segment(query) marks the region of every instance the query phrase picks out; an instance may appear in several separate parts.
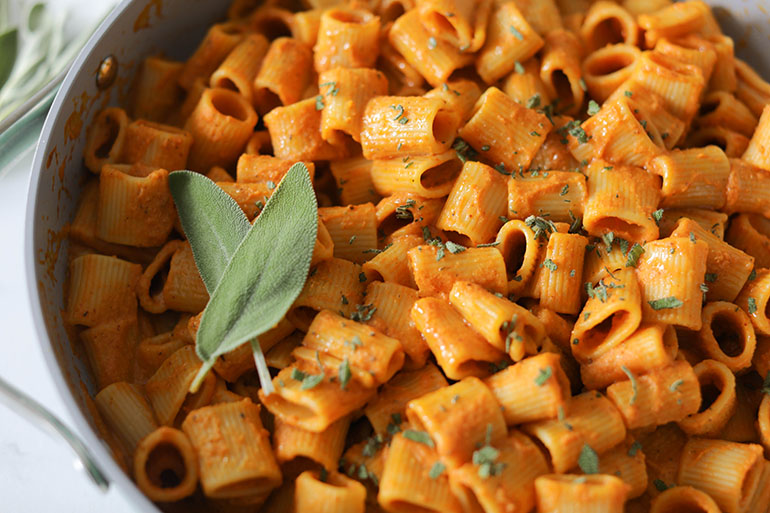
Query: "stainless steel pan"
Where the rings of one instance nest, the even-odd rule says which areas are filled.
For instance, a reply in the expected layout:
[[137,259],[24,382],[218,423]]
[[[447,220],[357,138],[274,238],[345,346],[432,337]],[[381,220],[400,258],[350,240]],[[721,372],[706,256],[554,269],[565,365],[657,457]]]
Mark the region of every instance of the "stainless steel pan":
[[[65,227],[72,218],[84,179],[88,173],[82,163],[86,127],[104,106],[125,104],[129,87],[137,66],[145,56],[160,52],[174,58],[184,59],[191,53],[210,24],[223,18],[230,0],[124,0],[99,28],[72,66],[54,102],[43,129],[34,160],[30,185],[25,244],[27,281],[31,294],[33,316],[49,369],[84,441],[108,479],[117,484],[140,511],[159,511],[157,507],[142,494],[114,461],[106,445],[99,439],[87,397],[95,392],[85,359],[71,346],[61,315],[65,305],[64,288],[67,267]],[[765,75],[770,77],[770,58],[765,51],[770,30],[770,1],[717,0],[708,2],[717,8],[717,16],[726,32],[735,38],[737,52]],[[117,79],[108,88],[98,89],[96,79],[100,63],[108,56],[116,57],[118,64]]]
[[[64,289],[67,267],[66,225],[73,217],[80,192],[88,172],[84,167],[82,158],[87,128],[97,113],[106,106],[125,105],[129,88],[137,67],[147,55],[162,53],[172,58],[184,59],[194,50],[209,25],[223,18],[229,2],[222,0],[124,0],[103,22],[73,64],[52,106],[41,134],[33,164],[27,213],[25,242],[27,281],[32,299],[32,312],[48,367],[79,432],[108,480],[120,487],[140,511],[160,511],[157,507],[142,494],[114,461],[108,448],[98,436],[87,397],[95,391],[85,358],[73,349],[61,316],[65,303]],[[117,60],[117,75],[111,86],[101,89],[97,85],[97,76],[101,62],[109,56]]]

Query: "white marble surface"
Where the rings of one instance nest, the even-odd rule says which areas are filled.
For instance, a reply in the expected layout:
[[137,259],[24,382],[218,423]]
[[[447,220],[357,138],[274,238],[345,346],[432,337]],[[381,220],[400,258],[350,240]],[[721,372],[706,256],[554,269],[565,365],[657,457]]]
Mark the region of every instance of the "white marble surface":
[[[100,492],[90,481],[83,471],[76,468],[75,459],[68,445],[36,428],[0,403],[0,511],[14,513],[59,511],[64,512],[89,512],[134,513],[139,510],[132,506],[114,486],[106,493]],[[24,273],[24,216],[27,199],[32,153],[32,149],[0,175],[0,238],[3,242],[0,259],[0,376],[38,400],[72,427],[72,422],[49,374],[34,330]],[[90,6],[89,9],[79,9],[68,21],[68,31],[78,31],[100,18],[112,2],[73,0],[55,0],[47,2],[54,8],[63,9]]]

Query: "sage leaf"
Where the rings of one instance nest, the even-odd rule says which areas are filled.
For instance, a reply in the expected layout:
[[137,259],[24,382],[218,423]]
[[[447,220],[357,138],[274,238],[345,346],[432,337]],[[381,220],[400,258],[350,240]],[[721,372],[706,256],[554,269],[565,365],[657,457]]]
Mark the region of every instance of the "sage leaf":
[[225,271],[226,266],[249,231],[252,225],[236,202],[210,179],[201,174],[186,170],[173,172],[169,176],[169,187],[177,208],[183,230],[190,243],[196,265],[209,294],[213,294]]
[[[291,167],[238,247],[226,267],[202,315],[197,335],[196,352],[204,364],[190,387],[195,390],[219,356],[232,350],[272,328],[283,317],[303,288],[307,277],[317,234],[317,203],[307,167],[301,162]],[[264,376],[260,373],[262,388],[267,395],[273,391],[269,375]],[[252,347],[259,348],[258,344],[252,342]]]
[[0,87],[3,86],[9,77],[14,66],[18,52],[18,31],[14,27],[0,34]]
[[43,24],[46,13],[46,8],[45,4],[41,3],[35,3],[31,8],[29,12],[28,17],[27,24],[29,31],[34,32],[38,30]]

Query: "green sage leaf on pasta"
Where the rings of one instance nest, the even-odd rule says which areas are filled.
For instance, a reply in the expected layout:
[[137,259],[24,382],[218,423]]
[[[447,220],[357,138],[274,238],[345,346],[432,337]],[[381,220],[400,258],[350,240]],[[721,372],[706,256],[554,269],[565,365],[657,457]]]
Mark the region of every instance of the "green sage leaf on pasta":
[[307,167],[299,162],[291,168],[276,189],[232,256],[202,315],[196,342],[196,352],[204,363],[190,390],[195,390],[219,356],[251,340],[263,390],[268,394],[273,390],[269,374],[258,344],[253,339],[270,329],[281,320],[303,288],[307,277],[317,234],[317,203]]
[[182,227],[191,246],[196,265],[209,294],[213,294],[229,262],[250,229],[251,225],[242,210],[234,200],[210,179],[198,173],[190,171],[176,171],[169,175],[169,187],[178,211]]

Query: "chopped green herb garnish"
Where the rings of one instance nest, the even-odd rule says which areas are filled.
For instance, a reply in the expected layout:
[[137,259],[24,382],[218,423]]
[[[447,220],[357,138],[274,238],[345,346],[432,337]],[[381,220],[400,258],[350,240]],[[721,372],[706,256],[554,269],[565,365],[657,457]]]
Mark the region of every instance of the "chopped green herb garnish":
[[584,444],[579,456],[578,463],[581,470],[586,474],[599,474],[599,460],[597,452],[587,444]]
[[605,244],[607,253],[611,253],[612,249],[612,243],[614,240],[614,232],[610,231],[610,232],[603,234],[601,238]]
[[755,298],[751,297],[749,297],[747,301],[748,307],[747,314],[751,315],[757,312],[757,304]]
[[756,270],[757,269],[752,269],[751,273],[750,274],[747,279],[749,281],[753,281],[755,280],[757,275]]
[[553,372],[552,367],[548,366],[543,369],[539,369],[539,372],[537,376],[534,381],[536,385],[540,387],[544,386],[545,382],[552,376]]
[[660,221],[661,220],[664,213],[664,209],[658,209],[652,213],[652,217],[655,221],[658,225]]
[[638,263],[638,260],[643,253],[645,252],[644,247],[635,242],[628,252],[628,255],[626,263],[626,267],[636,267]]
[[518,61],[516,61],[514,67],[515,72],[518,74],[523,75],[525,72],[525,70],[522,64]]
[[520,41],[524,39],[522,34],[521,33],[517,28],[510,24],[509,29],[510,33]]
[[363,346],[363,342],[359,336],[358,335],[354,335],[350,341],[345,341],[344,344],[346,345],[350,345],[353,349],[354,350],[358,348],[359,347]]
[[452,241],[447,241],[445,244],[446,248],[450,253],[455,254],[465,251],[467,248],[459,244],[455,243]]
[[663,481],[659,479],[654,479],[653,483],[655,487],[658,491],[663,492],[672,487],[668,485]]
[[403,436],[408,439],[415,442],[421,443],[429,447],[433,448],[435,445],[429,434],[426,432],[412,429],[408,429],[403,432]]
[[348,358],[344,358],[346,359],[340,364],[338,372],[338,376],[340,383],[341,388],[344,390],[346,387],[352,376],[349,362]]
[[600,107],[598,103],[594,100],[590,100],[589,103],[588,107],[587,112],[590,116],[592,116],[596,114],[600,111]]
[[638,441],[634,441],[629,450],[627,454],[631,457],[634,457],[637,453],[642,447],[641,443]]
[[494,166],[494,169],[500,173],[504,175],[509,176],[512,174],[507,171],[505,164],[501,162]]
[[478,475],[483,479],[493,476],[498,475],[505,469],[505,463],[495,463],[500,454],[498,450],[491,446],[492,425],[488,423],[485,439],[485,444],[474,452],[472,458],[473,464],[479,466]]
[[556,271],[558,267],[557,266],[550,258],[546,258],[542,264],[541,265],[551,271]]
[[429,471],[429,477],[432,479],[436,479],[443,474],[446,469],[445,465],[441,461],[436,461]]
[[626,90],[625,92],[624,90],[624,95],[627,97],[632,97],[633,95],[634,94],[630,91]]
[[416,204],[415,200],[410,198],[405,203],[400,205],[396,207],[395,212],[395,216],[397,219],[412,220],[414,219],[413,213],[409,209],[413,208]]
[[547,239],[549,235],[557,230],[553,222],[538,216],[531,215],[525,219],[525,224],[533,230],[536,239],[542,237]]
[[307,390],[311,389],[315,387],[321,383],[326,376],[322,373],[317,375],[305,375],[305,376],[300,387],[303,390]]
[[536,93],[531,97],[527,100],[526,105],[527,108],[531,109],[539,107],[541,103],[541,98],[540,94]]
[[459,160],[463,163],[476,160],[478,156],[477,152],[464,140],[461,138],[457,138],[453,143],[452,147],[456,152]]
[[673,296],[669,296],[671,297],[662,298],[650,301],[647,301],[653,310],[672,309],[681,307],[684,303],[680,300]]
[[562,188],[560,192],[560,196],[564,196],[564,195],[568,194],[569,190],[569,184],[565,184],[563,188]]
[[704,278],[706,282],[712,283],[717,281],[718,277],[718,273],[706,273]]
[[397,105],[391,105],[391,108],[397,111],[398,113],[395,118],[392,118],[396,121],[397,121],[402,118],[403,115],[404,117],[405,110],[403,106],[404,105],[399,104]]
[[632,405],[636,402],[638,391],[638,385],[635,377],[633,373],[624,365],[620,368],[628,377],[630,381],[632,386],[633,394],[630,400],[629,404]]
[[369,321],[377,309],[373,304],[368,304],[362,305],[358,304],[356,307],[356,311],[351,314],[350,319],[359,322],[365,322]]

